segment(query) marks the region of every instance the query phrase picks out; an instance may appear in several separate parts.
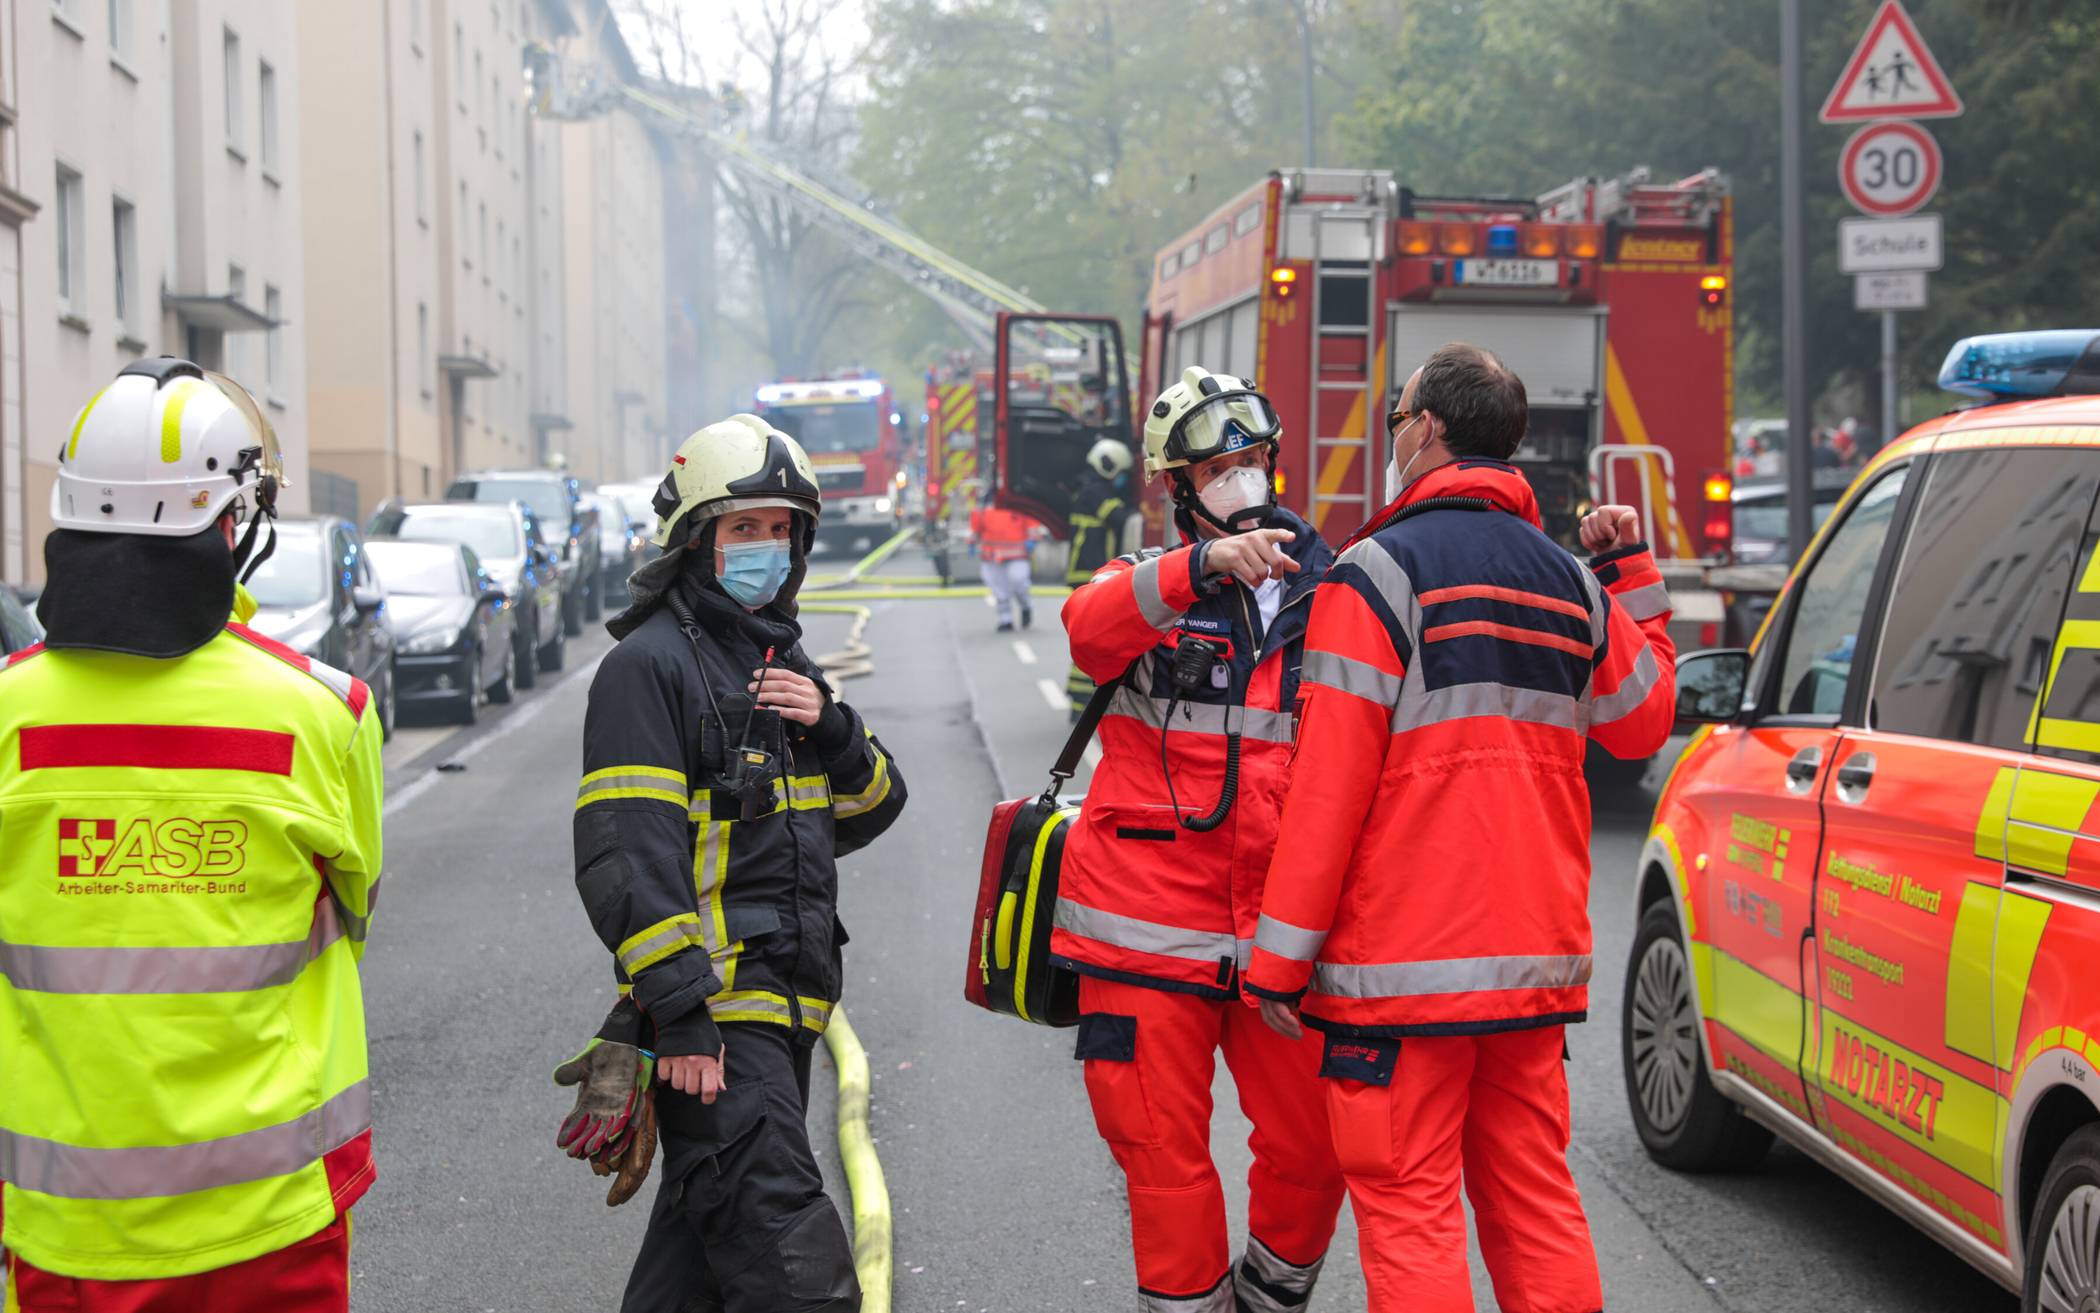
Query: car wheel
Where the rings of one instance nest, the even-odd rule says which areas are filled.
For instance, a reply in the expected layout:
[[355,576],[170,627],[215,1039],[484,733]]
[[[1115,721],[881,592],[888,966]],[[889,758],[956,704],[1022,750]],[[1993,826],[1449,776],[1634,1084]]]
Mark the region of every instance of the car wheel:
[[538,650],[538,667],[541,672],[550,673],[561,670],[564,664],[567,629],[565,624],[546,645]]
[[466,669],[470,672],[466,688],[462,690],[454,708],[454,719],[461,725],[470,726],[476,723],[483,691],[478,687],[480,654],[477,650],[469,653]]
[[498,704],[508,704],[513,700],[518,671],[518,662],[517,658],[518,644],[514,641],[505,645],[502,670],[498,680],[489,690],[489,701]]
[[374,695],[378,702],[383,743],[390,742],[394,735],[396,721],[395,682],[390,660],[388,667],[382,674],[382,689]]
[[1642,916],[1629,960],[1622,1001],[1622,1056],[1627,1093],[1635,1127],[1650,1157],[1664,1166],[1686,1172],[1740,1171],[1755,1165],[1766,1153],[1774,1137],[1718,1091],[1708,1075],[1699,1036],[1692,967],[1682,941],[1676,907],[1666,898],[1650,906]]
[[531,637],[538,632],[537,615],[525,618],[531,621],[519,631],[514,648],[513,670],[515,685],[518,689],[531,689],[536,685],[538,669]]
[[602,577],[594,578],[589,586],[584,608],[583,620],[594,623],[602,619],[604,590]]
[[583,628],[584,588],[579,587],[577,591],[564,597],[561,608],[563,635],[568,636],[576,636],[581,634]]
[[2027,1239],[2021,1313],[2084,1313],[2100,1307],[2100,1126],[2087,1125],[2074,1132],[2056,1154],[2043,1181],[2035,1210],[2025,1230]]

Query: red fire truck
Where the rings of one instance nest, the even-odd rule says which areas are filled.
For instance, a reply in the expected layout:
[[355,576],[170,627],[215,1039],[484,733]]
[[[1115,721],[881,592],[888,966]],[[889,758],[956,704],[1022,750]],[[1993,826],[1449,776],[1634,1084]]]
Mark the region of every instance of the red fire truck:
[[891,388],[878,377],[849,374],[813,381],[790,380],[762,385],[755,394],[756,411],[801,443],[814,466],[825,505],[819,536],[835,544],[892,532],[901,524],[906,440]]
[[[1278,480],[1283,498],[1339,542],[1383,504],[1387,444],[1381,420],[1416,364],[1442,343],[1465,340],[1493,350],[1524,379],[1532,407],[1528,440],[1515,458],[1537,489],[1548,531],[1567,542],[1587,505],[1616,500],[1639,506],[1672,584],[1682,643],[1714,644],[1721,600],[1701,583],[1700,568],[1725,551],[1731,535],[1727,465],[1732,412],[1731,209],[1726,180],[1712,170],[1658,185],[1642,170],[1612,181],[1582,178],[1537,199],[1424,196],[1402,187],[1384,170],[1311,169],[1273,172],[1159,254],[1145,314],[1137,399],[1152,397],[1190,363],[1257,379],[1285,424]],[[1068,412],[1063,421],[1001,395],[1000,495],[1055,524],[1054,463],[1084,451],[1086,417]],[[1120,335],[1109,321],[1007,316],[1000,331],[1001,374],[1085,334],[1106,375],[1120,372]],[[1147,522],[1159,534],[1165,524],[1156,502]]]
[[956,352],[927,372],[924,418],[921,426],[924,475],[924,522],[928,546],[941,579],[949,580],[967,537],[968,516],[980,505],[984,485],[979,475],[979,401],[985,400],[984,413],[990,414],[990,377],[967,352]]

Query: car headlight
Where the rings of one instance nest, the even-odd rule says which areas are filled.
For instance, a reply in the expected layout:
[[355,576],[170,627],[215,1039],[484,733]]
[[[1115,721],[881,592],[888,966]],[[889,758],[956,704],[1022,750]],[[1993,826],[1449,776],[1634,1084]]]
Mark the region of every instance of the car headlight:
[[878,497],[875,502],[875,509],[877,513],[887,513],[891,511],[892,507],[892,502],[890,498],[886,497]]
[[460,638],[461,630],[459,626],[441,626],[415,633],[401,643],[401,651],[407,654],[416,655],[432,654],[442,652],[454,646]]

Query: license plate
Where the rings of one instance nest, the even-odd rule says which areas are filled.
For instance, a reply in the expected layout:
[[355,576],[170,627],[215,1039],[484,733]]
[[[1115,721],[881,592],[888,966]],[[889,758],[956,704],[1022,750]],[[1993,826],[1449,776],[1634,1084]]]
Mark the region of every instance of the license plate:
[[1556,261],[1512,259],[1465,259],[1456,262],[1455,283],[1466,285],[1497,286],[1551,287],[1558,283],[1558,266]]

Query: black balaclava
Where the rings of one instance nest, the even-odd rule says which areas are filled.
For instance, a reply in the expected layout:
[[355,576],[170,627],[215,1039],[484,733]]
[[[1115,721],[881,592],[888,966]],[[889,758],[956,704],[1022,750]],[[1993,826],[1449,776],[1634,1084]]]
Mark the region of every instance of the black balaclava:
[[174,658],[193,652],[215,637],[229,621],[235,601],[236,560],[218,523],[199,533],[178,538],[57,529],[44,541],[48,582],[37,603],[37,615],[47,631],[44,643],[52,649],[100,650],[157,658]]

